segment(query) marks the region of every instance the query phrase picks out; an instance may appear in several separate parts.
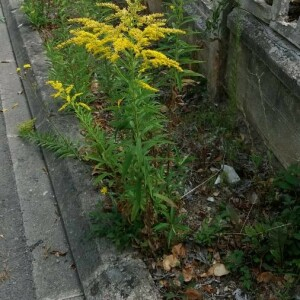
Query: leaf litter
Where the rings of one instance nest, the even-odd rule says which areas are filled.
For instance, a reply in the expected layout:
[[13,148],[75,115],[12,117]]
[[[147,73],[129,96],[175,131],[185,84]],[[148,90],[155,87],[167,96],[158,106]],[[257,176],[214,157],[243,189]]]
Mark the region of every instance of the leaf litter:
[[[227,268],[226,256],[230,251],[246,247],[242,241],[244,227],[255,219],[257,213],[261,213],[261,206],[260,202],[268,192],[274,175],[274,171],[262,141],[255,132],[249,132],[241,116],[235,129],[230,134],[220,127],[205,124],[205,120],[199,120],[199,114],[204,115],[203,107],[212,104],[206,104],[205,100],[191,99],[188,103],[181,105],[176,109],[172,108],[172,114],[176,124],[172,124],[175,140],[180,141],[182,151],[196,158],[189,167],[186,191],[182,197],[183,203],[181,210],[187,217],[186,222],[193,232],[183,241],[173,246],[169,253],[165,250],[160,258],[143,257],[153,277],[165,299],[196,299],[204,300],[223,299],[246,300],[255,299],[280,300],[273,295],[286,283],[282,277],[250,267],[253,278],[255,289],[247,290],[243,287],[238,276]],[[225,210],[226,220],[223,230],[207,237],[213,241],[203,245],[196,240],[195,234],[203,224],[204,219],[211,220],[211,227],[215,226],[214,217],[219,213],[220,205]],[[251,159],[252,153],[258,153],[261,157],[261,162],[259,166]],[[232,144],[238,143],[237,149],[230,149],[230,145],[225,146],[225,139],[230,139]],[[231,172],[232,179],[228,183],[228,174],[222,175],[225,164],[227,173]],[[193,110],[193,118],[185,112]],[[222,115],[222,106],[215,113]],[[214,184],[218,176],[219,184]]]

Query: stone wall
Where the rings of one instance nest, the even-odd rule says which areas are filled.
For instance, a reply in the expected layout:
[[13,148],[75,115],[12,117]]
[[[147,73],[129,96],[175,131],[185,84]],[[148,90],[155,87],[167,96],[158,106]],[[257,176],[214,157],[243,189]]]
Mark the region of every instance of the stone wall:
[[234,87],[239,107],[243,110],[249,120],[257,129],[271,149],[284,166],[300,161],[300,12],[300,0],[240,0],[240,8],[232,9],[232,5],[228,5],[224,13],[220,17],[219,27],[216,35],[205,28],[207,19],[212,15],[213,11],[222,0],[198,0],[193,4],[200,9],[205,6],[201,13],[197,13],[198,19],[194,22],[198,28],[207,32],[202,38],[203,51],[201,55],[204,61],[203,70],[208,77],[208,89],[212,100],[216,101],[220,99],[224,87],[228,92],[230,82],[229,78],[234,78]]
[[[240,24],[241,35],[240,42],[240,48],[237,57],[230,57],[234,53],[234,43],[229,43],[230,47],[228,52],[229,62],[235,59],[237,60],[236,77],[236,97],[239,102],[240,108],[244,110],[249,119],[256,127],[276,156],[277,156],[285,167],[294,162],[300,162],[300,52],[298,48],[294,46],[248,12],[240,9],[236,9],[228,16],[228,24],[231,34],[231,40],[234,39],[234,34],[236,34],[236,25],[237,19]],[[229,64],[227,70],[227,77],[230,77],[231,67]]]
[[253,15],[267,23],[273,30],[279,33],[287,39],[292,43],[299,47],[300,47],[300,1],[298,0],[240,0],[240,7],[245,10],[253,14]]

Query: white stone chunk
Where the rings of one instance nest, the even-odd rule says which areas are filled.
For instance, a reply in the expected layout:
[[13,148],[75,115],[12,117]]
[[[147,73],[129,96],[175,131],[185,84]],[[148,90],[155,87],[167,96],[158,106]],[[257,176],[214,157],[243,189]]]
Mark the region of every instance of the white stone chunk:
[[231,184],[236,183],[240,181],[240,177],[239,176],[236,172],[233,167],[226,165],[222,165],[221,168],[222,169],[221,173],[217,178],[215,182],[215,185],[219,184],[225,181]]

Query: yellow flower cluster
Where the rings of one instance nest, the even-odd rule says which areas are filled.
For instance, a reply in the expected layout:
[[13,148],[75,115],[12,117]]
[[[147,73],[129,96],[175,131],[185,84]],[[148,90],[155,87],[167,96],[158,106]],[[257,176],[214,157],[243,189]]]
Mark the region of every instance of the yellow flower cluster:
[[79,106],[84,108],[88,110],[92,110],[89,106],[82,102],[76,102],[76,99],[83,93],[77,93],[71,96],[71,91],[72,91],[74,87],[73,85],[69,85],[68,87],[64,88],[62,83],[59,81],[49,81],[46,83],[50,85],[56,90],[56,94],[52,94],[52,97],[56,98],[60,97],[67,102],[61,106],[59,110],[60,111],[64,110],[66,107],[70,106],[74,109],[78,108]]
[[100,193],[104,195],[106,195],[108,192],[108,188],[105,186],[101,188]]
[[[32,68],[31,67],[31,65],[29,64],[24,64],[23,67],[24,70]],[[19,73],[21,72],[21,68],[19,67],[17,67],[16,72]]]
[[[184,31],[166,27],[166,20],[162,18],[163,14],[158,13],[147,15],[142,15],[141,12],[145,9],[140,0],[126,0],[127,8],[122,8],[112,3],[101,3],[97,6],[110,8],[114,11],[104,22],[100,22],[86,18],[81,18],[71,19],[70,22],[80,24],[81,27],[70,31],[74,37],[59,45],[59,48],[71,44],[83,46],[91,53],[96,56],[99,56],[113,62],[119,59],[122,52],[130,51],[134,54],[135,58],[143,60],[142,66],[142,70],[146,70],[149,66],[156,67],[164,66],[176,68],[181,71],[182,70],[177,62],[169,58],[163,54],[157,51],[149,49],[153,43],[165,37],[169,34],[184,34]],[[109,22],[112,22],[118,25],[110,25]]]
[[159,90],[151,86],[145,82],[140,80],[139,79],[138,83],[142,88],[153,92],[158,92]]
[[146,70],[152,66],[156,68],[163,66],[172,67],[182,71],[182,69],[177,61],[168,58],[167,56],[160,52],[153,50],[143,50],[141,54],[142,54],[143,58],[142,71]]

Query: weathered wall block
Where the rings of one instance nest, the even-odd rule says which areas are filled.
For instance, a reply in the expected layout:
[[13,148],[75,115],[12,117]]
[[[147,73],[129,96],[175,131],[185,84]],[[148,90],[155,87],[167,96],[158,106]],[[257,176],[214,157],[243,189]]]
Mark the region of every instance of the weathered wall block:
[[249,12],[255,16],[259,19],[270,25],[270,27],[282,35],[295,45],[300,48],[300,0],[239,0],[241,8]]
[[219,101],[223,93],[224,85],[231,97],[232,89],[236,93],[235,97],[240,107],[257,129],[284,166],[300,161],[300,18],[300,0],[239,0],[240,8],[233,9],[233,1],[228,5],[220,16],[212,31],[207,26],[215,11],[222,2],[221,0],[197,0],[186,9],[192,15],[197,15],[195,22],[196,28],[205,33],[200,37],[203,49],[200,53],[200,57],[204,62],[201,70],[208,79],[208,93],[213,101]]
[[[272,5],[270,5],[270,2],[263,0],[240,0],[240,7],[245,10],[252,13],[254,15],[267,23],[269,23],[271,19],[272,13]],[[286,0],[282,0],[284,1]]]
[[[229,48],[228,54],[229,58],[228,61],[237,60],[236,89],[236,94],[240,107],[265,139],[269,146],[285,167],[294,162],[300,162],[300,54],[300,50],[281,37],[265,24],[261,22],[251,14],[239,9],[235,9],[228,17],[228,26],[231,31],[231,41],[234,40],[234,34],[236,34],[236,22],[239,21],[241,30],[240,47],[239,56],[232,58],[233,49]],[[230,77],[231,67],[229,64],[227,70],[227,77]],[[230,47],[234,47],[234,43],[230,41]]]

